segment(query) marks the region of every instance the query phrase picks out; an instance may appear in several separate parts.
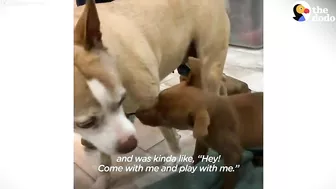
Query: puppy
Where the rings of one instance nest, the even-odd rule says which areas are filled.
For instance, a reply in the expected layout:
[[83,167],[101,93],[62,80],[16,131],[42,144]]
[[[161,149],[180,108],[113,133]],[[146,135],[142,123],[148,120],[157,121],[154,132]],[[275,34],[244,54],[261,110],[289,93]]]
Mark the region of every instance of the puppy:
[[237,79],[226,75],[222,77],[222,82],[220,90],[220,94],[225,94],[225,87],[228,95],[232,95],[244,93],[250,93],[251,91],[251,90],[248,85],[248,84],[242,81]]
[[[151,107],[155,102],[160,90],[160,81],[179,66],[192,45],[197,52],[197,57],[201,59],[205,90],[219,93],[220,83],[229,44],[230,24],[224,0],[120,0],[109,3],[101,3],[96,5],[93,0],[87,0],[85,6],[75,7],[74,14],[74,97],[74,130],[101,152],[102,158],[101,162],[108,166],[110,154],[131,152],[137,144],[135,127],[127,120],[124,114],[132,114],[139,108]],[[159,127],[165,138],[171,151],[178,155],[180,150],[175,131],[168,127]]]
[[[196,139],[196,143],[194,155],[194,163],[199,163],[198,155],[207,153],[208,148],[212,148],[222,155],[226,165],[235,165],[240,163],[243,149],[263,146],[263,92],[251,93],[247,93],[230,96],[218,96],[217,94],[203,91],[201,82],[201,71],[197,66],[197,60],[190,58],[189,60],[191,72],[187,80],[183,81],[179,84],[165,90],[160,93],[155,104],[150,108],[138,110],[136,115],[140,121],[144,124],[156,127],[162,125],[183,130],[189,129],[193,130],[193,134]],[[227,172],[223,173],[225,180],[224,189],[234,189],[238,178],[238,171],[229,173]]]
[[[225,91],[227,94],[227,95],[231,95],[243,93],[250,93],[251,91],[247,83],[226,75],[223,75],[222,79],[221,77],[220,95],[225,95]],[[201,64],[200,59],[193,58],[195,59],[191,60],[195,63],[193,64],[194,68],[194,72],[196,68],[199,71]],[[188,80],[188,76],[182,76],[181,74],[180,78],[180,82]]]

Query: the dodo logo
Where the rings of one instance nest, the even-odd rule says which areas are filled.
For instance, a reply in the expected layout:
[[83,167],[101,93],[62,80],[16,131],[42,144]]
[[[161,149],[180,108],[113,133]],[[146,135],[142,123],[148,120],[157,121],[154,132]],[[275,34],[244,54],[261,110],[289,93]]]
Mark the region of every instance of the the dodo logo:
[[295,17],[294,15],[293,19],[299,22],[302,22],[308,20],[310,15],[311,9],[308,3],[307,3],[303,1],[299,2],[298,2],[294,5],[293,10]]
[[[330,14],[328,8],[318,6],[310,7],[310,6],[307,2],[303,1],[300,1],[295,3],[293,9],[294,15],[293,19],[299,22],[303,22],[309,20],[313,21],[314,22],[332,22],[336,21],[336,17]],[[308,18],[312,17],[311,18],[311,19]]]

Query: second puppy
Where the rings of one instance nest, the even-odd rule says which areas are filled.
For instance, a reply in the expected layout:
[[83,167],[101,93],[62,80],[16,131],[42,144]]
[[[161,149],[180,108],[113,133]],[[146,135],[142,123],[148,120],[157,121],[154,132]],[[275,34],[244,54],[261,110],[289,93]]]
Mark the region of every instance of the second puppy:
[[[243,149],[263,146],[263,92],[251,93],[247,93],[229,96],[219,96],[216,94],[202,92],[200,69],[198,69],[198,60],[193,58],[189,58],[189,63],[191,68],[191,72],[186,80],[176,85],[161,92],[158,97],[156,103],[153,107],[136,111],[136,115],[143,124],[153,126],[165,126],[182,130],[193,129],[193,134],[196,139],[194,158],[194,164],[199,163],[198,155],[207,153],[208,148],[212,148],[222,155],[227,166],[234,166],[240,163],[243,151]],[[225,179],[223,189],[234,189],[238,178],[238,170],[231,172],[224,172],[223,175]]]

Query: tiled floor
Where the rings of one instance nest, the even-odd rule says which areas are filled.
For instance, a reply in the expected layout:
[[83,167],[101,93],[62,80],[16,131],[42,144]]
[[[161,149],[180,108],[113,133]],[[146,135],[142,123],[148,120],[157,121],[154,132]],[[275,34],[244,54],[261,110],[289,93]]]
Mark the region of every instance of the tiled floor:
[[[241,80],[247,82],[253,91],[263,91],[263,50],[254,51],[237,48],[230,48],[228,53],[227,62],[224,71],[226,74]],[[97,166],[99,163],[99,155],[97,151],[87,150],[80,144],[80,137],[76,134],[74,143],[75,157],[74,162],[75,166],[74,175],[75,185],[75,189],[88,189],[94,182],[97,175]],[[158,129],[157,129],[142,125],[137,119],[135,125],[137,131],[139,142],[138,148],[131,153],[135,156],[162,155],[167,153],[168,149],[163,137]],[[152,183],[168,175],[167,173],[111,173],[117,182],[110,189],[136,189]],[[180,144],[183,151],[182,153],[190,155],[193,153],[194,145],[194,139],[193,139],[190,131],[179,131],[180,139]],[[161,89],[162,90],[178,83],[179,81],[179,76],[176,70],[175,72],[166,77],[162,82]]]

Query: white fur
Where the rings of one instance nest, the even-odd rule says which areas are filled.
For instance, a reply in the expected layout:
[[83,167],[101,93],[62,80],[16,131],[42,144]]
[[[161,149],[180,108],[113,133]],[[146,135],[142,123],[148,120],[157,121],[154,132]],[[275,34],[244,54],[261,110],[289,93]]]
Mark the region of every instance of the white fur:
[[115,154],[117,153],[116,149],[118,141],[123,140],[128,137],[132,135],[136,136],[136,131],[133,125],[126,117],[123,110],[122,105],[118,110],[113,112],[109,109],[109,105],[114,102],[118,102],[125,90],[121,85],[114,94],[119,94],[117,99],[113,99],[108,91],[98,80],[94,79],[87,82],[89,87],[97,101],[101,104],[103,112],[103,120],[98,127],[87,129],[76,129],[76,132],[80,134],[83,138],[89,141],[96,146],[98,150],[107,154]]

